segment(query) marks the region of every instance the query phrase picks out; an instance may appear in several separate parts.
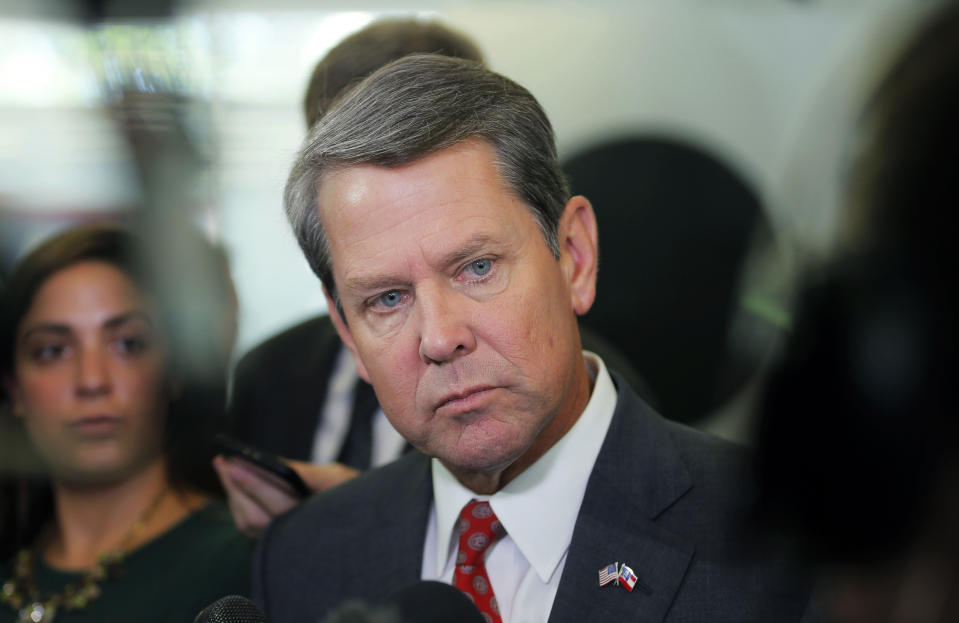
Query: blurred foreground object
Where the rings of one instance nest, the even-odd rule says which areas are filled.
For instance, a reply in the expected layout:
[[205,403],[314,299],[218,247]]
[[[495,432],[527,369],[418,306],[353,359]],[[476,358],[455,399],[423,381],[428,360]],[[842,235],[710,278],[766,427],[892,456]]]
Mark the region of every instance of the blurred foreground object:
[[828,612],[839,622],[942,622],[959,620],[959,427],[954,395],[957,350],[955,289],[957,257],[953,211],[959,197],[954,170],[959,158],[959,4],[947,3],[921,28],[880,85],[862,118],[849,191],[845,244],[831,264],[806,280],[784,361],[773,376],[763,405],[759,439],[760,505],[767,521],[786,531],[805,560],[821,566]]

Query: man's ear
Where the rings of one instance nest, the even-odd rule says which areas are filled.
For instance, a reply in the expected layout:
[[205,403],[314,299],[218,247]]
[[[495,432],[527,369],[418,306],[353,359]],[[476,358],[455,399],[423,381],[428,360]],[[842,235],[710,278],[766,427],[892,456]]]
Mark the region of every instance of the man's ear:
[[598,264],[598,238],[596,218],[590,203],[584,196],[574,196],[567,202],[559,223],[558,236],[560,248],[560,263],[569,284],[573,310],[578,315],[583,315],[589,310],[595,299]]
[[6,394],[10,399],[12,408],[12,412],[15,416],[20,418],[24,417],[25,410],[22,398],[22,394],[19,387],[12,377],[8,376],[4,376],[2,380],[3,387]]
[[325,286],[323,286],[323,293],[326,300],[331,320],[340,337],[343,342],[351,352],[359,375],[367,383],[371,382],[367,371],[360,358],[357,350],[350,330]]

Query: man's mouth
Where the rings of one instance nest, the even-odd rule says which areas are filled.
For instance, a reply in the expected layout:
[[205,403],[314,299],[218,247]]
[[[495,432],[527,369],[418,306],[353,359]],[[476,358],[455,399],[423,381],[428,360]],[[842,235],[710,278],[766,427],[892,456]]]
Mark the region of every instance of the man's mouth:
[[484,404],[493,390],[498,389],[494,386],[488,385],[478,385],[462,390],[449,393],[438,401],[434,410],[442,410],[446,412],[459,413],[471,411],[480,407]]

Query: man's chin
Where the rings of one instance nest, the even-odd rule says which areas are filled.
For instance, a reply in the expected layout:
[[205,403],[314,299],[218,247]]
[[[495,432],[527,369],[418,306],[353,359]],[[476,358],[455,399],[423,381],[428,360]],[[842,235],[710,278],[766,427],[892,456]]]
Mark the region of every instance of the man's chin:
[[484,448],[479,448],[451,453],[445,453],[441,456],[436,456],[440,461],[461,483],[474,489],[469,483],[484,482],[499,482],[503,473],[521,456],[523,452],[506,452],[501,444],[494,449]]

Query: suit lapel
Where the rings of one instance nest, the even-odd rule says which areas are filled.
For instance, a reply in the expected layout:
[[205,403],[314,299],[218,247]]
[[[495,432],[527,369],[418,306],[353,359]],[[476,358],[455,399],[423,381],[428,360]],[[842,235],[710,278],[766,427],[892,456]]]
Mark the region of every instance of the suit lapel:
[[425,538],[428,515],[432,500],[432,486],[429,457],[415,451],[403,456],[398,462],[405,465],[398,495],[383,495],[376,511],[384,524],[384,530],[377,531],[369,544],[377,564],[376,579],[371,578],[370,585],[377,585],[376,591],[377,597],[383,598],[391,591],[420,579]]
[[[692,487],[690,476],[661,419],[634,395],[620,379],[614,377],[620,390],[613,419],[590,478],[577,521],[560,584],[549,618],[550,623],[621,620],[661,623],[674,598],[694,553],[693,544],[670,533],[656,522],[656,518]],[[627,563],[640,579],[632,592],[618,586],[599,587],[598,570],[614,562]]]

